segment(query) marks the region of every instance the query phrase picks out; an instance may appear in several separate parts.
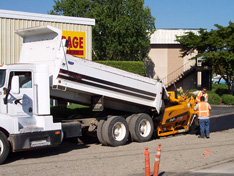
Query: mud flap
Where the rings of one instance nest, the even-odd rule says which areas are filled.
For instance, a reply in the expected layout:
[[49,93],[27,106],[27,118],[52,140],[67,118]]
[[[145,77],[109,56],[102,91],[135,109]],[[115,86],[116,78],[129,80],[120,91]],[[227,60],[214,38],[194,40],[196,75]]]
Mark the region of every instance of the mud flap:
[[82,135],[81,123],[79,122],[65,122],[67,123],[62,123],[62,129],[64,134],[64,138],[68,138],[77,137],[83,136]]

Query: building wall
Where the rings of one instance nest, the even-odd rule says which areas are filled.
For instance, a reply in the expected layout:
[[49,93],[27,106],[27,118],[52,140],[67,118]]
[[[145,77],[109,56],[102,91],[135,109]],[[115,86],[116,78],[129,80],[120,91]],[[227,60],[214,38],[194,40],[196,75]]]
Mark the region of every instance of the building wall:
[[169,75],[178,69],[182,66],[184,65],[184,61],[183,58],[180,57],[180,45],[169,45],[167,46],[168,50],[168,70],[167,75]]
[[179,44],[151,44],[151,49],[149,53],[149,57],[150,57],[153,63],[154,67],[154,73],[155,73],[153,77],[155,79],[161,79],[163,83],[167,86],[168,85],[170,89],[174,89],[174,87],[167,83],[175,82],[177,87],[182,89],[187,90],[194,88],[194,84],[193,73],[189,74],[191,75],[186,77],[179,81],[175,80],[176,79],[182,74],[193,66],[195,65],[195,60],[191,60],[189,59],[195,55],[195,53],[190,55],[183,58],[181,56],[181,48]]
[[187,59],[184,59],[180,57],[181,53],[180,52],[180,45],[171,44],[152,44],[151,47],[151,49],[149,53],[149,57],[150,57],[154,64],[154,69],[155,73],[154,78],[159,78],[166,82],[170,81],[171,77],[170,74],[171,74],[179,68],[183,66],[187,61]]
[[[195,75],[193,75],[197,73],[196,72],[192,72],[192,73],[188,75],[182,79],[175,83],[177,84],[175,84],[178,91],[179,90],[185,92],[191,89],[195,89],[194,84],[195,81],[194,78]],[[169,91],[174,91],[175,89],[174,85],[172,85],[166,89]]]
[[167,48],[159,47],[155,46],[157,45],[151,45],[151,49],[149,53],[149,56],[152,61],[154,65],[154,75],[151,76],[156,79],[158,78],[161,79],[167,76],[168,70],[168,50]]
[[[40,21],[42,20],[25,19],[9,18],[0,17],[0,64],[9,64],[18,62],[19,58],[21,45],[23,40],[14,32],[19,29],[34,27],[43,26],[49,25],[58,28],[62,30],[73,31],[85,32],[85,58],[89,60],[92,60],[92,26],[90,25],[71,24],[62,22]],[[46,16],[50,16],[48,15],[43,15]]]
[[188,73],[189,70],[191,70],[191,66],[195,66],[195,60],[191,60],[189,59],[195,55],[195,54],[190,55],[183,58],[181,56],[181,51],[180,53],[181,48],[180,43],[176,41],[176,36],[181,36],[186,34],[186,32],[193,32],[198,35],[198,30],[196,29],[157,29],[154,34],[153,33],[150,40],[151,44],[151,49],[149,53],[149,57],[150,57],[153,63],[152,64],[154,67],[154,74],[153,78],[158,78],[162,80],[166,87],[167,86],[171,86],[174,82],[178,82],[179,79],[180,81],[180,85],[186,87],[187,86],[186,82],[188,82],[188,79],[183,79],[185,83],[182,83],[181,77],[183,77],[183,73]]

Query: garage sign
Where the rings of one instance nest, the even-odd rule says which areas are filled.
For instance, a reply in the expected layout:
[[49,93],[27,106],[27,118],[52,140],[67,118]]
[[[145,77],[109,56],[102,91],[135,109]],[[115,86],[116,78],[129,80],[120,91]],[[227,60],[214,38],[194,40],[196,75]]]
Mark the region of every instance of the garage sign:
[[67,54],[70,54],[78,57],[85,58],[85,32],[66,31],[63,31],[62,34],[62,39],[65,39],[69,41],[69,42],[67,50]]

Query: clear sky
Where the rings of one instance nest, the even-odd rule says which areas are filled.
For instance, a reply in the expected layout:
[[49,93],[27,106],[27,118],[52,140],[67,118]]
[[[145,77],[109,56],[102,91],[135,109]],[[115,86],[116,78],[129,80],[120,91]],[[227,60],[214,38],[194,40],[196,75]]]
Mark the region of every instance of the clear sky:
[[[215,29],[214,24],[219,24],[223,26],[227,26],[229,21],[234,22],[234,0],[145,0],[145,5],[149,6],[152,14],[156,19],[155,23],[157,28],[196,28]],[[48,11],[53,9],[54,1],[52,0],[0,0],[0,9],[20,11],[47,14]]]

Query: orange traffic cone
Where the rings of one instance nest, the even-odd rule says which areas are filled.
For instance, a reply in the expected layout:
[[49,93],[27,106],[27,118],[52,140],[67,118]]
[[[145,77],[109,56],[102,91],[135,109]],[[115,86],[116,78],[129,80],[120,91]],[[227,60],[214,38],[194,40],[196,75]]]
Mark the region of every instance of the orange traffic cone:
[[150,176],[150,160],[149,156],[148,147],[146,147],[145,150],[144,154],[145,156],[145,176]]
[[161,147],[160,149],[161,144],[160,143],[156,153],[155,160],[154,171],[153,176],[158,176],[159,166],[160,161]]

